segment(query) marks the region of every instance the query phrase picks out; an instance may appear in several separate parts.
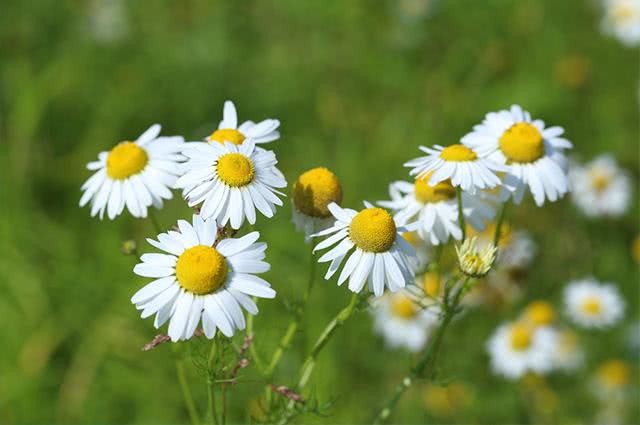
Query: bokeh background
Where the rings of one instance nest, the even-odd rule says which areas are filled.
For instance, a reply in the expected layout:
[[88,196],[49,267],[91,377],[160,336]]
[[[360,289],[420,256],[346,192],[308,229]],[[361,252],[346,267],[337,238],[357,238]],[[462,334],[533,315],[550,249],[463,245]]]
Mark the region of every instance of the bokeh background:
[[[408,177],[401,163],[417,155],[418,144],[454,143],[488,112],[519,103],[550,124],[563,126],[579,161],[610,151],[632,176],[636,192],[639,167],[638,52],[601,33],[599,4],[588,0],[506,0],[256,1],[126,1],[11,0],[3,2],[0,17],[0,250],[0,423],[180,423],[188,420],[168,345],[146,353],[140,348],[156,334],[151,320],[142,321],[128,299],[146,281],[132,275],[135,259],[119,252],[123,240],[134,239],[147,251],[144,237],[155,235],[151,223],[124,214],[112,222],[90,218],[88,209],[79,209],[80,187],[90,174],[84,165],[121,140],[134,138],[154,122],[163,124],[163,133],[198,140],[210,134],[220,120],[223,100],[234,99],[242,119],[280,118],[282,137],[273,147],[290,184],[304,170],[321,165],[331,168],[342,180],[346,206],[357,207],[361,201],[386,199],[388,182]],[[455,323],[446,337],[438,369],[439,379],[464,383],[463,404],[438,409],[425,405],[425,384],[417,385],[401,403],[395,419],[399,422],[518,423],[545,421],[556,423],[590,423],[598,412],[587,384],[600,361],[615,356],[635,364],[633,381],[637,384],[638,356],[627,348],[629,325],[638,319],[638,268],[631,255],[631,244],[638,231],[638,202],[634,194],[633,208],[621,219],[586,220],[567,199],[537,209],[530,200],[509,212],[512,225],[530,231],[539,247],[537,259],[521,282],[525,295],[519,302],[476,307]],[[628,302],[625,322],[608,331],[579,333],[587,354],[585,366],[574,374],[547,377],[541,412],[522,385],[491,375],[484,344],[498,323],[513,318],[529,299],[546,298],[559,307],[562,287],[568,280],[589,275],[616,283]],[[312,384],[320,400],[333,400],[329,418],[305,417],[305,423],[358,423],[368,420],[416,357],[401,350],[388,350],[372,330],[371,316],[363,312],[342,329],[322,354]],[[302,236],[293,230],[289,201],[271,221],[261,217],[256,226],[270,246],[266,257],[273,267],[266,277],[278,291],[278,299],[262,301],[255,321],[257,350],[265,355],[273,351],[290,317],[285,301],[299,298],[307,281],[308,259]],[[273,382],[292,385],[305,352],[329,318],[349,300],[347,289],[319,281],[308,305],[304,325],[277,371]],[[230,396],[231,419],[247,422],[264,385],[255,381],[236,385]],[[177,196],[157,216],[167,226],[191,213]],[[206,390],[194,367],[189,368],[190,381],[199,407],[205,407]],[[626,420],[634,424],[640,419],[636,400]],[[250,367],[242,373],[248,381],[259,376]]]

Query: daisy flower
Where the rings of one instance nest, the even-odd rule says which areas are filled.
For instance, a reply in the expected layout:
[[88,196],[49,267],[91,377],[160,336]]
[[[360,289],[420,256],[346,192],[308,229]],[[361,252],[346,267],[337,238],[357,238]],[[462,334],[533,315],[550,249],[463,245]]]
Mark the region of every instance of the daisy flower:
[[553,367],[553,350],[555,346],[556,333],[551,328],[543,327],[536,328],[524,323],[515,322],[501,325],[489,340],[487,346],[487,350],[491,358],[491,365],[494,372],[510,379],[516,379],[528,372],[544,374],[550,371]]
[[554,350],[554,368],[567,372],[574,371],[583,365],[584,361],[584,352],[580,346],[576,334],[568,329],[559,331],[556,340],[556,346]]
[[607,216],[618,217],[625,213],[631,201],[631,181],[627,173],[619,168],[614,158],[610,155],[602,155],[583,166],[576,164],[570,167],[569,175],[572,191],[572,199],[575,205],[588,216],[593,217]]
[[506,201],[511,195],[517,205],[521,202],[526,188],[531,192],[537,205],[542,206],[545,200],[555,201],[563,196],[569,189],[564,164],[566,160],[562,150],[573,147],[569,141],[560,137],[564,132],[563,128],[555,126],[546,128],[543,120],[532,120],[530,114],[517,105],[513,105],[510,110],[488,113],[482,123],[475,126],[472,132],[464,136],[460,141],[474,150],[481,156],[508,167],[508,171],[503,180],[502,198]]
[[368,280],[370,289],[377,296],[381,296],[386,285],[392,293],[404,287],[407,283],[414,279],[409,259],[415,255],[414,250],[400,234],[411,230],[396,223],[391,215],[384,209],[376,207],[365,201],[366,209],[359,211],[340,207],[335,203],[329,204],[328,209],[336,220],[333,226],[312,236],[329,236],[314,247],[314,252],[336,245],[319,258],[318,262],[332,262],[324,278],[328,280],[335,274],[345,258],[347,259],[338,279],[338,285],[342,285],[349,278],[349,290],[357,293],[361,291]]
[[552,304],[547,301],[541,300],[537,300],[532,302],[526,307],[522,316],[522,321],[523,321],[535,327],[544,326],[549,326],[554,323],[556,315]]
[[79,202],[80,208],[91,202],[91,217],[98,215],[102,219],[106,210],[108,218],[112,220],[122,212],[125,206],[134,217],[146,217],[148,207],[162,208],[163,200],[172,198],[171,188],[181,173],[181,162],[184,158],[180,153],[185,141],[181,136],[166,137],[158,137],[161,129],[160,125],[154,124],[135,141],[123,141],[108,152],[101,152],[98,156],[98,160],[88,164],[87,168],[95,172],[83,185],[81,189],[84,192]]
[[307,171],[300,175],[294,184],[293,191],[292,215],[294,224],[297,230],[302,231],[305,235],[305,240],[310,242],[310,236],[315,233],[332,226],[335,221],[328,208],[328,205],[333,202],[340,204],[342,200],[342,187],[336,175],[326,168],[322,167],[318,167]]
[[[455,188],[449,180],[441,181],[434,185],[430,185],[429,181],[432,174],[430,172],[418,179],[412,184],[404,181],[397,181],[390,184],[389,191],[391,201],[379,201],[378,204],[393,211],[395,219],[401,223],[416,222],[418,237],[434,245],[446,243],[452,237],[458,241],[463,237],[458,220],[458,207]],[[484,222],[492,220],[495,215],[495,209],[478,196],[463,192],[462,197],[463,213],[467,222],[478,229],[484,229]]]
[[251,121],[246,121],[239,125],[236,109],[232,101],[228,100],[224,102],[223,115],[223,119],[219,122],[218,129],[205,139],[209,142],[217,142],[221,144],[228,142],[238,145],[242,144],[246,140],[251,140],[255,144],[259,144],[268,143],[279,139],[280,135],[277,130],[281,122],[276,119],[266,119],[258,123]]
[[616,286],[612,284],[602,284],[592,278],[586,278],[584,279],[570,282],[564,291],[564,301],[567,314],[572,321],[581,326],[587,328],[604,328],[612,326],[619,321],[623,317],[625,306],[624,301],[620,295]]
[[630,47],[637,46],[640,42],[640,0],[603,0],[603,4],[605,11],[605,15],[603,19],[602,26],[605,32],[614,36],[624,44]]
[[403,290],[395,293],[387,293],[373,302],[374,327],[377,333],[383,337],[386,344],[392,348],[402,347],[412,352],[418,352],[425,346],[432,331],[438,324],[438,313],[432,309],[425,309],[413,300],[412,295]]
[[627,362],[617,359],[610,359],[601,364],[597,370],[596,375],[596,383],[604,395],[613,392],[622,390],[631,383],[632,377],[631,367]]
[[500,178],[494,173],[506,171],[506,168],[488,159],[479,157],[476,151],[461,144],[456,144],[445,147],[436,144],[432,149],[420,145],[420,150],[428,154],[426,156],[417,158],[405,163],[404,166],[412,168],[410,175],[415,175],[419,178],[429,175],[428,185],[433,186],[443,181],[449,180],[454,187],[460,187],[464,191],[474,193],[476,189],[489,189],[497,186],[501,183]]
[[275,206],[283,206],[282,202],[277,195],[284,196],[278,189],[286,187],[286,181],[276,167],[277,161],[273,152],[255,148],[254,142],[249,140],[239,145],[227,142],[223,144],[215,143],[192,142],[186,144],[183,153],[188,159],[185,165],[186,173],[177,180],[175,187],[183,189],[183,194],[190,207],[201,204],[200,213],[205,220],[213,219],[223,228],[228,222],[233,229],[240,229],[245,219],[253,225],[256,220],[256,209],[268,218],[272,217],[276,210]]
[[245,329],[245,320],[241,307],[253,315],[259,311],[251,297],[274,298],[275,292],[266,281],[254,274],[269,271],[270,267],[264,260],[267,244],[257,242],[260,233],[254,231],[240,238],[225,238],[218,240],[217,233],[218,228],[213,220],[205,221],[199,215],[193,215],[193,225],[184,220],[178,220],[178,230],[159,234],[157,240],[147,239],[149,243],[163,252],[141,255],[142,262],[133,267],[136,275],[157,279],[137,291],[131,300],[138,310],[142,310],[141,317],[146,318],[155,314],[154,327],[159,328],[169,319],[168,334],[173,342],[189,339],[201,321],[206,337],[213,338],[218,328],[225,336],[233,336],[235,329]]

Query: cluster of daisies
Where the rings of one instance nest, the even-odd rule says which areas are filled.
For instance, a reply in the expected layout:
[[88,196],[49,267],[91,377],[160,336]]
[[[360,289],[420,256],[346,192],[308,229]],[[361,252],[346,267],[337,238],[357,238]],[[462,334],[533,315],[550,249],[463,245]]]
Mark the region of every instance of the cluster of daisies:
[[[500,325],[488,341],[487,350],[490,356],[492,371],[509,379],[517,379],[528,373],[545,374],[555,371],[572,371],[583,365],[584,353],[580,347],[576,333],[567,325],[563,325],[552,304],[543,300],[531,302],[516,320]],[[611,328],[623,319],[625,304],[615,285],[610,283],[601,283],[592,278],[568,282],[564,292],[564,316],[573,324],[584,329],[601,329]]]
[[155,124],[134,141],[123,141],[107,152],[99,153],[97,161],[88,164],[88,169],[96,171],[83,186],[80,206],[90,204],[92,216],[115,218],[126,209],[133,217],[147,217],[150,208],[161,208],[164,201],[173,198],[172,189],[181,189],[183,198],[196,212],[190,221],[178,220],[177,225],[147,241],[161,252],[143,254],[133,270],[138,276],[155,279],[134,294],[131,300],[144,318],[155,315],[154,324],[157,329],[168,321],[168,333],[172,341],[189,339],[200,325],[206,337],[213,338],[217,330],[229,337],[246,326],[243,310],[255,315],[258,310],[253,297],[272,298],[276,295],[269,283],[257,275],[270,270],[270,265],[264,261],[267,245],[259,240],[259,232],[250,232],[241,237],[234,237],[245,221],[254,225],[258,213],[271,218],[282,204],[282,190],[287,184],[282,173],[276,167],[277,161],[274,153],[260,146],[278,139],[279,120],[267,119],[257,123],[250,121],[239,123],[234,103],[226,101],[219,127],[202,141],[186,142],[182,136],[160,136],[160,126]]

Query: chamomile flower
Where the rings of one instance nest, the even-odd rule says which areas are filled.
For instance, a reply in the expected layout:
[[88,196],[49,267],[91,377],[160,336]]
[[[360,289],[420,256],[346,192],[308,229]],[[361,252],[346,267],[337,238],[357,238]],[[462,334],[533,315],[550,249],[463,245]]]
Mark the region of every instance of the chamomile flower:
[[489,245],[482,248],[478,247],[476,242],[477,238],[475,237],[466,239],[461,245],[455,247],[457,255],[459,267],[462,272],[468,276],[477,278],[485,276],[491,269],[496,257],[497,248],[493,245]]
[[145,318],[155,314],[154,327],[159,328],[169,319],[168,334],[173,342],[189,339],[201,321],[206,337],[213,338],[218,328],[225,336],[232,336],[236,329],[245,329],[245,320],[241,307],[253,315],[259,311],[251,297],[274,298],[275,292],[266,281],[254,274],[269,271],[270,265],[264,262],[266,243],[257,243],[259,232],[252,232],[240,238],[225,238],[217,241],[217,226],[214,220],[204,221],[199,215],[193,215],[193,225],[184,220],[178,220],[178,231],[169,231],[158,235],[157,240],[147,239],[150,244],[166,253],[142,254],[141,261],[133,270],[138,275],[157,279],[137,291],[131,300],[138,310],[142,310],[141,318]]
[[414,250],[401,235],[404,232],[411,230],[399,225],[387,211],[365,202],[365,208],[359,212],[351,209],[339,207],[336,203],[329,204],[328,208],[336,220],[333,226],[312,236],[329,236],[314,247],[314,252],[336,245],[318,259],[318,263],[331,262],[325,277],[328,280],[336,273],[343,261],[347,258],[338,279],[338,285],[342,285],[349,278],[349,289],[353,292],[359,293],[368,281],[370,290],[377,296],[382,295],[386,285],[392,293],[402,288],[414,278],[409,258],[415,255]]
[[404,166],[412,168],[410,175],[420,178],[429,174],[428,185],[434,186],[441,182],[449,180],[454,187],[459,187],[464,191],[473,193],[478,189],[489,189],[497,186],[501,183],[500,178],[494,173],[506,171],[506,168],[488,159],[479,157],[476,151],[461,144],[456,144],[445,147],[436,144],[433,148],[420,146],[420,150],[428,154],[426,156],[417,158],[405,163]]
[[603,0],[603,5],[605,10],[605,14],[602,25],[605,32],[614,36],[624,44],[631,47],[640,44],[640,0]]
[[554,367],[553,356],[556,336],[555,331],[547,327],[533,327],[528,324],[519,322],[503,324],[498,328],[488,342],[487,350],[491,358],[491,367],[495,373],[511,379],[516,379],[528,372],[544,374],[550,371]]
[[326,168],[322,167],[318,167],[307,171],[300,175],[293,186],[293,201],[292,203],[293,211],[292,215],[294,224],[297,230],[302,231],[305,235],[305,240],[310,242],[310,235],[332,226],[335,221],[331,213],[328,209],[328,205],[333,202],[340,204],[342,200],[342,187],[336,175]]
[[566,372],[570,372],[575,370],[582,366],[584,362],[584,352],[579,343],[577,335],[573,331],[566,329],[558,331],[556,342],[556,346],[554,350],[554,368]]
[[158,137],[161,129],[160,125],[154,124],[135,141],[124,141],[118,144],[109,151],[100,153],[97,160],[86,165],[89,170],[96,171],[82,186],[83,194],[79,202],[80,208],[91,202],[91,217],[98,215],[102,219],[106,210],[109,219],[114,219],[126,208],[135,217],[146,217],[148,208],[152,205],[157,208],[162,208],[164,200],[172,198],[171,188],[182,171],[180,162],[184,159],[180,152],[184,144],[183,138],[179,136],[169,137]]
[[280,124],[279,120],[275,119],[266,119],[258,123],[251,121],[246,121],[239,125],[236,108],[232,101],[228,100],[224,102],[223,115],[223,119],[219,122],[218,129],[205,139],[209,142],[216,142],[222,144],[229,142],[238,145],[242,144],[245,140],[250,140],[255,144],[259,144],[268,143],[279,139],[280,135],[277,130]]
[[502,198],[506,201],[511,195],[516,204],[521,203],[526,187],[531,192],[537,205],[542,206],[546,200],[553,202],[562,197],[568,190],[567,176],[564,167],[566,160],[562,151],[573,147],[569,141],[560,137],[565,131],[557,126],[547,128],[542,120],[532,120],[530,114],[517,105],[513,105],[510,110],[488,113],[482,123],[474,126],[473,131],[463,137],[460,142],[476,151],[481,156],[508,167],[508,171],[503,180]]
[[596,375],[596,382],[604,394],[624,390],[630,383],[632,378],[631,367],[627,362],[619,359],[611,359],[602,363],[597,370]]
[[532,301],[525,309],[521,320],[535,327],[544,326],[550,326],[554,323],[556,314],[552,304],[547,301],[541,300]]
[[[458,207],[455,188],[449,180],[440,181],[433,186],[429,184],[431,172],[416,180],[413,184],[403,181],[397,181],[390,184],[389,189],[391,200],[387,201],[379,201],[378,204],[393,211],[395,219],[401,223],[416,222],[418,237],[435,245],[446,243],[452,237],[458,241],[463,237],[458,220]],[[463,192],[462,197],[463,212],[465,220],[478,229],[484,229],[484,222],[492,220],[495,215],[495,211],[491,205],[484,202],[479,196]]]
[[564,291],[564,301],[567,314],[572,321],[581,326],[587,328],[604,328],[612,326],[616,323],[623,317],[625,306],[624,302],[617,289],[613,284],[602,284],[592,278],[584,279],[570,282]]
[[431,333],[438,323],[438,312],[433,308],[422,308],[405,289],[394,293],[387,293],[373,302],[374,325],[376,332],[382,336],[387,344],[392,348],[402,347],[412,352],[420,351],[426,344]]
[[623,215],[626,211],[631,201],[631,181],[627,173],[619,168],[614,158],[610,155],[602,155],[583,166],[576,164],[570,167],[569,177],[572,189],[572,199],[576,206],[588,216],[593,217],[607,216],[616,217]]
[[275,206],[284,205],[277,195],[284,196],[278,189],[286,187],[286,182],[276,166],[277,161],[273,152],[256,148],[253,141],[248,140],[239,145],[226,142],[222,144],[216,143],[191,142],[186,144],[183,153],[188,159],[185,165],[186,173],[177,180],[175,187],[183,189],[183,194],[190,207],[202,204],[200,213],[205,220],[216,220],[220,228],[229,223],[233,229],[240,229],[245,219],[252,224],[256,222],[256,209],[267,217],[272,217],[276,210]]

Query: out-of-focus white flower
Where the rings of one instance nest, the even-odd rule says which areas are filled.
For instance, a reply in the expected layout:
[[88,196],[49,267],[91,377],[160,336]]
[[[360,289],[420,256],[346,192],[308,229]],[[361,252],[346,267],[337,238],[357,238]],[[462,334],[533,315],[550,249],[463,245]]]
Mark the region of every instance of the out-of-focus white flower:
[[438,312],[435,307],[424,308],[414,300],[413,294],[409,294],[405,289],[394,293],[388,293],[373,302],[374,325],[377,332],[382,335],[386,343],[392,348],[403,347],[412,352],[420,351],[425,345],[432,331],[437,325],[439,320]]
[[491,269],[495,260],[497,248],[493,245],[489,245],[483,248],[479,248],[476,243],[477,238],[473,237],[464,241],[462,245],[456,246],[456,251],[458,258],[458,263],[461,271],[465,274],[472,277],[481,277],[486,275]]
[[614,36],[624,44],[631,47],[636,46],[640,43],[640,0],[603,0],[604,16],[602,26],[605,32]]
[[572,190],[572,200],[587,216],[594,217],[606,216],[617,217],[625,213],[630,203],[632,190],[631,181],[626,172],[619,168],[614,158],[610,155],[602,155],[583,166],[574,163],[570,168],[569,176]]
[[[496,266],[507,270],[514,271],[523,270],[529,267],[533,261],[536,253],[536,245],[527,231],[523,230],[513,230],[509,223],[504,222],[501,224],[500,237],[498,244],[498,250],[496,262]],[[484,248],[488,245],[492,244],[495,237],[496,229],[496,224],[492,222],[487,224],[485,230],[477,232],[470,228],[467,228],[467,235],[477,235],[477,243],[479,247]]]
[[89,4],[87,21],[86,24],[87,30],[98,42],[107,43],[114,42],[122,38],[127,34],[129,27],[129,20],[126,12],[126,8],[122,0],[92,0]]
[[550,302],[543,300],[537,300],[530,303],[524,310],[521,320],[535,327],[543,326],[551,326],[555,320],[555,310]]
[[564,329],[557,332],[556,345],[553,351],[554,368],[566,372],[571,372],[582,366],[584,362],[584,352],[579,343],[577,335],[569,329]]
[[610,283],[602,284],[593,278],[585,278],[585,279],[569,282],[564,291],[564,301],[567,314],[572,321],[581,326],[587,328],[604,328],[612,326],[618,322],[623,317],[625,306],[624,301],[620,295],[616,286]]
[[553,352],[556,345],[556,334],[554,330],[548,327],[534,327],[522,322],[512,322],[500,326],[489,340],[487,346],[487,350],[491,358],[491,367],[495,373],[511,379],[516,379],[528,372],[544,374],[552,370],[554,365],[553,358]]
[[307,171],[301,174],[293,185],[293,193],[292,206],[293,208],[292,219],[297,230],[302,231],[305,235],[305,241],[310,241],[311,235],[332,226],[335,220],[328,208],[328,205],[333,202],[340,204],[342,200],[342,187],[336,175],[326,168],[319,167]]

